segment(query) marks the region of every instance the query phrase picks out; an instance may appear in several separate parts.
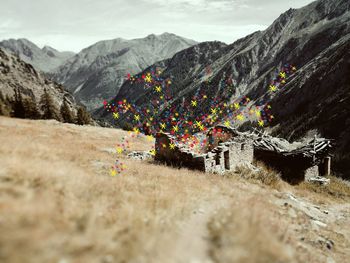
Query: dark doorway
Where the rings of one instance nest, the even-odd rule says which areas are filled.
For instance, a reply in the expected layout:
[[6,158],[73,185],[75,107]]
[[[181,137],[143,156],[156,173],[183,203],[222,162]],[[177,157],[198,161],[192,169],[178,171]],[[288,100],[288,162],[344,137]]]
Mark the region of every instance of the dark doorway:
[[230,170],[230,164],[229,151],[225,151],[224,154],[225,169],[228,170]]

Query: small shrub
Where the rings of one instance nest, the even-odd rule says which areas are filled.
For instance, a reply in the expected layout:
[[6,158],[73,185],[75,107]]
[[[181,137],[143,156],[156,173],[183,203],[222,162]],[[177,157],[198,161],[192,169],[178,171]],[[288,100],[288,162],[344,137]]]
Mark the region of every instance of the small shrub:
[[280,176],[277,172],[272,169],[267,167],[264,165],[259,163],[258,166],[257,170],[255,171],[246,166],[240,166],[237,168],[236,173],[242,178],[249,181],[254,182],[258,182],[271,187],[275,189],[280,189],[281,187],[282,181]]

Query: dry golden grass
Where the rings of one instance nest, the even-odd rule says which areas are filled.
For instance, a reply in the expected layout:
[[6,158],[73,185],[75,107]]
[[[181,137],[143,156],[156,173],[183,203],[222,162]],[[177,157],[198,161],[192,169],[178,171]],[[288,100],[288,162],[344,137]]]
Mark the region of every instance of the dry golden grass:
[[334,176],[329,176],[330,182],[328,185],[324,185],[314,184],[316,183],[303,182],[296,187],[301,190],[306,192],[306,194],[315,193],[319,199],[332,199],[338,201],[343,201],[348,202],[350,199],[350,184],[345,182],[341,179]]
[[261,263],[286,262],[296,262],[295,255],[291,245],[284,241],[285,229],[275,221],[271,221],[269,217],[269,205],[257,200],[254,198],[243,204],[237,204],[229,211],[223,210],[209,221],[208,226],[210,234],[210,238],[212,245],[210,251],[211,256],[215,262],[226,263],[248,263],[252,262]]
[[[67,124],[59,124],[55,122],[32,121],[1,118],[0,132],[2,140],[0,147],[0,212],[1,216],[0,231],[0,261],[11,262],[58,262],[65,259],[71,262],[97,262],[105,260],[113,262],[126,262],[139,257],[145,257],[161,244],[163,234],[172,232],[175,224],[189,214],[199,201],[209,195],[213,182],[204,175],[199,175],[187,170],[174,170],[170,168],[126,159],[127,171],[116,177],[109,176],[109,169],[117,155],[110,152],[121,136],[127,134],[121,131],[91,127],[83,127]],[[150,148],[152,143],[136,138],[131,148],[142,150]]]
[[[123,136],[127,136],[127,132],[111,129],[58,123],[54,121],[38,121],[22,120],[0,117],[0,263],[35,262],[73,263],[78,262],[188,262],[193,259],[203,258],[220,262],[265,262],[259,259],[287,262],[324,262],[327,257],[323,250],[312,243],[312,236],[320,233],[346,245],[337,245],[331,256],[337,260],[343,260],[347,256],[346,246],[350,239],[348,232],[341,230],[349,225],[350,215],[346,212],[347,206],[336,206],[332,199],[328,202],[334,205],[325,208],[344,216],[329,223],[328,230],[324,232],[310,228],[310,220],[301,211],[296,218],[290,216],[288,210],[276,203],[281,198],[276,194],[287,190],[293,191],[292,187],[279,187],[280,182],[275,175],[267,179],[261,174],[252,176],[246,171],[242,171],[244,179],[238,176],[225,177],[158,165],[148,162],[135,161],[116,154],[113,149]],[[118,156],[127,165],[127,170],[114,178],[109,175],[110,167]],[[135,137],[131,143],[131,150],[149,150],[154,142]],[[196,243],[199,239],[203,241],[193,250],[187,248],[186,244]],[[310,239],[308,244],[300,243],[300,232]],[[231,251],[236,251],[238,256],[230,261]],[[221,206],[226,207],[216,214],[214,209]],[[305,225],[301,232],[298,225]],[[208,233],[204,233],[208,223]]]
[[282,180],[279,173],[278,173],[274,170],[266,166],[262,163],[257,163],[258,171],[254,171],[245,166],[240,166],[238,167],[236,172],[228,175],[230,177],[240,177],[248,181],[265,185],[270,187],[274,189],[281,190],[282,188],[285,184]]

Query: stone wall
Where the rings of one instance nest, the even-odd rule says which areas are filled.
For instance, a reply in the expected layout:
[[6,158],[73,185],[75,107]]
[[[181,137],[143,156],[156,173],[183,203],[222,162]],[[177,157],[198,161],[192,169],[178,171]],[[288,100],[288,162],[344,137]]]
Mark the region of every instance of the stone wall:
[[155,159],[166,163],[169,165],[185,167],[212,173],[218,173],[222,174],[229,171],[233,171],[240,165],[247,163],[252,163],[253,159],[253,141],[245,138],[237,137],[234,138],[229,141],[221,143],[209,152],[202,154],[196,154],[190,151],[185,147],[177,146],[171,149],[169,144],[174,143],[175,137],[165,133],[158,133],[156,139],[156,150],[157,148]]

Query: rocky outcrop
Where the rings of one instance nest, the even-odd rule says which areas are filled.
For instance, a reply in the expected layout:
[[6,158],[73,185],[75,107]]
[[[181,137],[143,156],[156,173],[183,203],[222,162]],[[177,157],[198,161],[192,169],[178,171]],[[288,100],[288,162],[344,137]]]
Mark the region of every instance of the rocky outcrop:
[[3,96],[13,97],[16,88],[19,90],[24,98],[31,97],[36,104],[38,104],[41,96],[44,92],[45,89],[52,98],[54,104],[58,110],[65,99],[72,113],[76,113],[79,106],[76,103],[73,97],[69,92],[65,90],[63,86],[45,78],[42,73],[35,70],[33,66],[23,61],[19,57],[9,54],[0,48],[0,90]]

